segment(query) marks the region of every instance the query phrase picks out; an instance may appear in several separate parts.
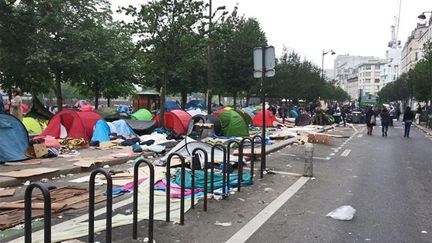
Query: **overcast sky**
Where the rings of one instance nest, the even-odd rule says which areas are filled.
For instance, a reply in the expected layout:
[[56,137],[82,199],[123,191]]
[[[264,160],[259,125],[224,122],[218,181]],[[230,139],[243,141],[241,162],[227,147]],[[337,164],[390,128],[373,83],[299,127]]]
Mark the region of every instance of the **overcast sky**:
[[[230,12],[238,3],[240,14],[258,19],[268,39],[269,44],[276,47],[276,56],[280,55],[283,47],[294,50],[307,59],[321,67],[322,51],[332,49],[338,54],[344,54],[368,56],[376,56],[384,58],[387,45],[391,38],[391,31],[390,26],[394,24],[394,17],[399,13],[399,0],[213,0],[213,8],[225,5]],[[432,11],[432,0],[402,0],[398,39],[404,44],[411,32],[419,21],[417,16],[424,11]],[[147,0],[110,0],[114,6],[142,3]],[[334,56],[325,55],[325,68],[333,68]]]

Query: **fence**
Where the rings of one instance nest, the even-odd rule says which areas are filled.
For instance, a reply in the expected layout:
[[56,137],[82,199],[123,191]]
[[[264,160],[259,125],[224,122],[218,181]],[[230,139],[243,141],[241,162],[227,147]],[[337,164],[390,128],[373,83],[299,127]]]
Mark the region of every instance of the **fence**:
[[[231,154],[230,156],[231,145],[238,145],[238,181],[237,185],[238,191],[240,191],[243,177],[243,159],[245,143],[248,141],[251,145],[251,184],[253,181],[254,165],[255,155],[255,140],[259,139],[264,142],[260,136],[256,136],[251,138],[245,138],[240,142],[234,141],[230,141],[226,147],[219,144],[213,145],[211,149],[210,164],[207,151],[202,148],[197,148],[192,151],[192,159],[190,164],[191,172],[191,208],[194,209],[195,201],[195,172],[198,167],[203,169],[204,175],[203,194],[204,192],[203,205],[203,210],[207,212],[208,202],[208,171],[210,165],[210,193],[214,195],[215,169],[215,153],[217,150],[222,152],[222,163],[221,167],[222,175],[222,197],[225,198],[229,196],[230,180],[229,172],[231,167],[230,162]],[[106,191],[106,227],[105,242],[109,243],[112,242],[112,178],[109,172],[101,168],[92,171],[90,175],[89,186],[89,207],[88,242],[92,243],[95,242],[94,229],[95,218],[94,214],[95,206],[95,179],[98,174],[102,174],[105,178],[107,182]],[[32,199],[32,193],[34,188],[39,188],[42,192],[44,199],[44,242],[48,243],[51,242],[51,198],[49,190],[43,183],[36,182],[29,185],[26,189],[24,198],[25,208],[25,243],[32,243],[32,207],[31,203]],[[155,174],[153,164],[147,160],[141,159],[134,164],[134,168],[133,215],[133,222],[132,239],[136,240],[138,237],[138,184],[139,166],[144,163],[149,167],[149,176],[148,181],[150,189],[149,192],[149,211],[148,236],[149,242],[153,242],[154,234],[154,196]],[[173,158],[179,158],[181,167],[180,174],[180,225],[184,225],[185,203],[186,177],[186,162],[184,157],[177,153],[173,153],[168,156],[166,166],[166,222],[170,222],[171,184],[171,175],[170,170]],[[261,160],[261,176],[265,166]],[[200,155],[202,155],[203,161],[202,166],[197,166],[201,162]]]

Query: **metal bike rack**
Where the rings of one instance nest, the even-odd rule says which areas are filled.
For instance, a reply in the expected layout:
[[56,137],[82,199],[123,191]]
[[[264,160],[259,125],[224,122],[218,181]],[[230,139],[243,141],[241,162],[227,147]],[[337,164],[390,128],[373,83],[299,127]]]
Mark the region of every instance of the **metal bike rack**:
[[251,138],[247,137],[242,139],[240,143],[242,144],[243,149],[244,151],[244,145],[246,141],[250,141],[251,145],[251,161],[250,159],[251,167],[250,178],[251,184],[253,184],[254,172],[254,163],[256,154],[255,153],[255,139],[260,138],[262,137],[258,135],[255,136]]
[[226,190],[226,186],[227,184],[229,189],[230,177],[229,179],[229,173],[227,173],[228,168],[227,157],[227,152],[226,148],[222,145],[218,144],[212,146],[211,153],[211,164],[212,162],[211,171],[211,179],[210,177],[211,185],[211,193],[214,194],[214,158],[215,150],[218,148],[222,150],[223,154],[223,168],[222,172],[223,178],[223,186],[222,190],[223,194],[223,197],[227,197],[229,194],[229,190],[227,194]]
[[39,182],[34,182],[27,187],[25,191],[24,201],[25,205],[24,213],[25,215],[25,243],[31,243],[32,241],[32,205],[31,205],[33,189],[37,187],[41,190],[44,198],[44,243],[51,243],[51,198],[50,193],[47,187],[43,183]]
[[[166,222],[170,222],[170,176],[171,178],[170,169],[171,161],[174,156],[176,156],[180,159],[181,163],[181,192],[180,213],[180,225],[184,225],[185,202],[185,160],[183,156],[178,153],[173,153],[168,156],[167,160],[166,169],[166,182],[167,186],[166,191]],[[192,195],[194,195],[194,185],[192,185]]]
[[[192,155],[195,159],[195,156],[198,156],[198,152],[202,152],[204,155],[204,169],[203,167],[204,173],[204,189],[203,187],[204,193],[204,199],[203,210],[206,211],[207,211],[207,198],[208,188],[207,184],[208,180],[208,155],[207,151],[201,148],[196,148],[192,151]],[[194,175],[195,175],[194,171],[193,167],[194,168],[193,164],[191,164],[192,171],[193,177],[193,183],[195,183]],[[194,202],[195,201],[192,201],[192,207]],[[194,159],[193,160],[192,158],[192,162],[194,161]]]
[[154,167],[152,163],[143,159],[139,159],[135,164],[134,167],[134,179],[133,202],[133,230],[132,237],[135,241],[137,239],[138,225],[138,184],[139,166],[144,162],[149,168],[150,173],[149,180],[150,187],[149,196],[149,217],[148,236],[149,242],[153,242],[154,215],[154,179],[155,175],[154,171]]
[[[238,183],[237,187],[239,192],[241,191],[241,185],[243,177],[243,148],[242,143],[237,142],[239,141],[231,140],[233,141],[229,141],[227,145],[227,160],[229,164],[231,155],[230,153],[232,143],[233,144],[237,144],[238,146],[239,151],[238,160]],[[228,184],[228,188],[229,190],[229,186]]]
[[95,199],[95,179],[96,175],[100,173],[104,175],[107,181],[107,186],[106,193],[107,197],[106,208],[107,208],[106,215],[106,237],[105,242],[109,243],[113,240],[111,239],[112,233],[112,178],[110,174],[105,169],[99,168],[92,171],[90,176],[89,187],[89,219],[88,240],[90,243],[94,243],[94,221]]

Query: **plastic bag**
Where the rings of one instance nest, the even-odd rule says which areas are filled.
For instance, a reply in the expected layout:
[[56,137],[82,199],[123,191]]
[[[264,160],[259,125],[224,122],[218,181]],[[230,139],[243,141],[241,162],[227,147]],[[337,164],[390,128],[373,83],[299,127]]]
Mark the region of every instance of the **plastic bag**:
[[334,219],[341,220],[351,220],[356,212],[356,210],[352,207],[348,205],[344,205],[332,211],[326,215],[326,216],[330,217]]
[[58,140],[53,137],[49,136],[47,136],[43,139],[45,140],[45,145],[49,148],[55,148],[59,149],[60,148],[60,144],[59,144]]

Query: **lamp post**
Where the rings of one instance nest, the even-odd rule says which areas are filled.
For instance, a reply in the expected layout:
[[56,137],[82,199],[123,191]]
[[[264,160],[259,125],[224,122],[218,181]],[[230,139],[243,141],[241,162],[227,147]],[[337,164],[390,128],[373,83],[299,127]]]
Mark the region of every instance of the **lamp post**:
[[323,49],[322,54],[322,67],[321,74],[321,78],[324,82],[324,57],[325,55],[330,53],[332,55],[337,54],[332,50],[326,51],[326,53]]
[[[208,64],[207,77],[208,81],[207,86],[207,95],[208,103],[207,101],[208,110],[208,114],[211,114],[212,92],[212,87],[213,83],[212,76],[212,50],[211,39],[212,23],[212,19],[216,14],[219,10],[223,10],[227,7],[223,6],[218,7],[214,13],[212,11],[212,0],[209,0],[209,19],[208,40]],[[223,15],[224,15],[228,12],[223,11]]]

